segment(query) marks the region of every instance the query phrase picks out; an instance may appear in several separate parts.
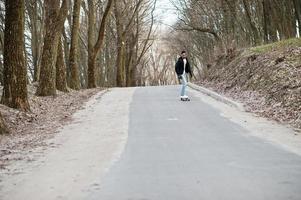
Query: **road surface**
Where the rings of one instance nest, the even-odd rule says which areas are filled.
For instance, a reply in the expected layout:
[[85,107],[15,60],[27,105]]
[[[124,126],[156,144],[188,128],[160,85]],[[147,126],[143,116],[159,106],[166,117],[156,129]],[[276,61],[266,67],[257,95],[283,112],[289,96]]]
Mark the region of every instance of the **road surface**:
[[[122,118],[128,115],[127,124],[122,129],[128,132],[122,134],[123,139],[117,143],[111,142],[111,153],[98,152],[97,140],[108,149],[110,145],[101,142],[101,138],[88,143],[94,147],[82,151],[87,152],[83,156],[94,154],[90,160],[82,161],[88,163],[98,159],[103,159],[104,155],[110,162],[101,161],[95,162],[92,168],[80,168],[81,172],[77,172],[76,164],[70,173],[57,174],[52,177],[60,176],[59,183],[53,180],[44,184],[42,176],[52,176],[52,174],[44,174],[52,167],[41,164],[37,167],[39,172],[36,176],[36,170],[30,173],[17,186],[20,196],[26,194],[28,199],[76,199],[99,200],[289,200],[301,200],[301,155],[292,150],[263,137],[254,136],[246,127],[239,123],[235,123],[235,116],[228,117],[217,107],[212,105],[209,98],[202,99],[194,92],[190,91],[191,102],[182,102],[177,99],[178,87],[174,86],[168,87],[154,87],[131,89],[114,89],[96,102],[87,113],[102,113],[106,115],[117,115],[123,108],[128,106],[119,120],[126,120]],[[106,122],[91,125],[91,120],[89,126],[96,126],[95,130],[106,132]],[[54,157],[58,154],[67,154],[77,141],[73,141],[65,151],[57,149]],[[77,185],[67,181],[77,173],[86,178],[77,179]],[[64,158],[59,161],[51,157],[49,162],[57,163],[57,171],[61,170],[60,164]],[[14,200],[12,193],[10,189],[4,196]],[[112,116],[111,126],[118,128],[119,124],[113,124],[116,116]],[[117,109],[113,106],[123,104],[125,100],[129,102]],[[80,126],[84,127],[87,122],[81,119]],[[118,97],[119,92],[127,90],[122,97]],[[102,173],[97,170],[103,168],[99,165],[106,165]],[[262,127],[260,132],[271,131]],[[27,184],[27,182],[41,182],[38,184]],[[31,187],[47,187],[36,190]],[[34,181],[27,177],[35,177]],[[100,122],[102,116],[98,116]],[[50,186],[53,190],[47,190]],[[243,122],[249,124],[248,120]],[[28,190],[33,192],[23,192]]]

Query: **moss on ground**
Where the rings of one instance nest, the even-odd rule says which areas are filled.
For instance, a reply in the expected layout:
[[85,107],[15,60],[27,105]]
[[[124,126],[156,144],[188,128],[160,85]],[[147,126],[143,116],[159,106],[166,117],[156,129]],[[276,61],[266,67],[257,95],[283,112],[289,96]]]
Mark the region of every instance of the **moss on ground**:
[[287,123],[301,129],[301,84],[301,38],[297,39],[290,39],[266,45],[250,48],[243,51],[238,51],[235,57],[224,56],[217,60],[207,72],[207,76],[205,77],[205,81],[212,86],[219,92],[225,93],[232,97],[239,99],[246,103],[251,110],[263,116],[271,118],[281,122]]
[[264,45],[251,48],[250,49],[251,52],[256,53],[266,53],[271,51],[280,49],[290,47],[301,47],[301,38],[293,38],[291,39],[284,40],[277,42],[273,43]]

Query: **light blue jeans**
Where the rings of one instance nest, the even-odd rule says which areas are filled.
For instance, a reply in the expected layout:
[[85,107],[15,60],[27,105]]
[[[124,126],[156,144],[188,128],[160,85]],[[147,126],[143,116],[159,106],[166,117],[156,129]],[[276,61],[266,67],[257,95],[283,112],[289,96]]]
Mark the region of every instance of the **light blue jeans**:
[[181,96],[186,96],[187,79],[185,73],[184,75],[181,75],[181,79],[180,80],[182,85],[181,90]]

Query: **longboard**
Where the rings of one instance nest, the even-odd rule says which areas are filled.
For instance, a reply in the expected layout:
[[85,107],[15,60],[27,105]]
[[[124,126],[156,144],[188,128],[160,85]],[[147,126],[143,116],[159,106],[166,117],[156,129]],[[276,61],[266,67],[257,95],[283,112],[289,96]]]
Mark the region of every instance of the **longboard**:
[[182,98],[179,100],[184,101],[190,101],[190,100],[187,96],[186,98]]

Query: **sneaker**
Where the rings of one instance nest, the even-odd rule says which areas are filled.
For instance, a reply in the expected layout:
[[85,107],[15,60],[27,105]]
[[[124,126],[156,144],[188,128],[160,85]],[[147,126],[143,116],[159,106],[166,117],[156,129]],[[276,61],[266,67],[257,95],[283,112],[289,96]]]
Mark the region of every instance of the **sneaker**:
[[186,96],[180,96],[180,100],[183,101],[190,101],[189,97],[185,95]]

